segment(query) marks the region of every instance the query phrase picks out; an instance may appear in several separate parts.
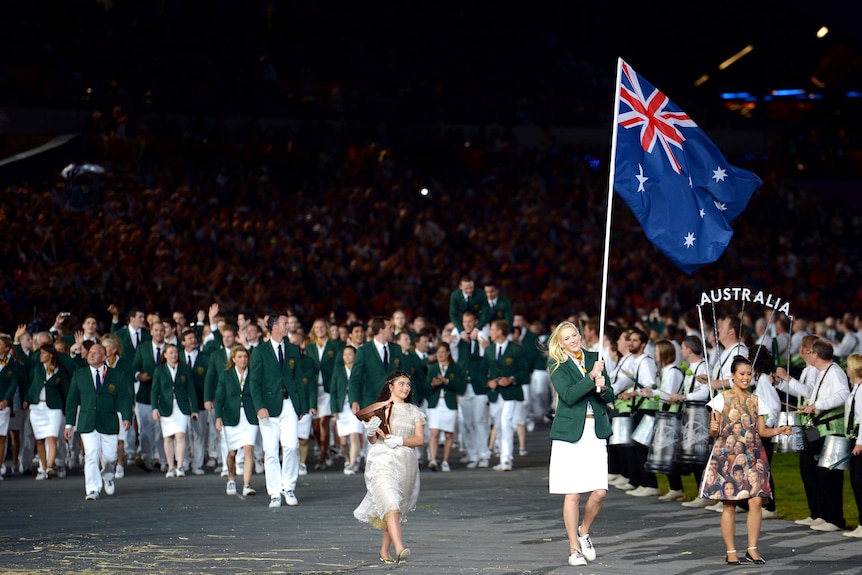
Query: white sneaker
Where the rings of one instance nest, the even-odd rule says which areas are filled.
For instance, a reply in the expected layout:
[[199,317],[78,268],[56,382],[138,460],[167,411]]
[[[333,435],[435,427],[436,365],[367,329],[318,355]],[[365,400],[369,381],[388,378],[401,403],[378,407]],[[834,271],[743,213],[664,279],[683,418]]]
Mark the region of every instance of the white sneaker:
[[124,478],[124,466],[120,465],[117,465],[115,469],[115,473],[114,475],[115,479],[119,479]]
[[200,476],[205,475],[205,471],[203,469],[197,468],[191,468],[191,473],[196,476]]
[[244,464],[242,463],[237,463],[236,466],[235,473],[238,475],[243,475],[244,473]]
[[771,511],[766,509],[762,509],[762,519],[766,520],[769,519],[774,519],[778,517],[778,515],[776,511]]
[[441,461],[440,468],[441,472],[450,472],[450,467],[447,461],[443,461],[442,463]]
[[810,526],[814,524],[816,520],[809,516],[803,519],[797,520],[793,522],[797,525],[807,526]]
[[299,467],[298,475],[303,476],[308,474],[307,468],[306,464],[300,464]]
[[632,483],[627,482],[623,483],[617,483],[613,486],[623,491],[629,491],[637,489],[631,484]]
[[165,474],[166,479],[167,478],[173,478],[177,477],[177,473],[176,469],[169,469]]
[[862,539],[862,525],[861,525],[852,531],[847,531],[841,534],[844,535],[842,536],[853,538],[858,538]]
[[612,483],[621,477],[621,475],[619,474],[613,474],[609,473],[607,477],[608,479],[608,483],[610,484]]
[[115,485],[113,480],[106,480],[104,483],[104,490],[107,496],[108,495],[113,495],[115,492]]
[[495,471],[511,471],[512,467],[511,463],[499,463],[493,467],[494,472]]
[[272,496],[269,504],[269,508],[277,508],[281,507],[281,497],[279,496],[274,496],[273,498]]
[[815,524],[810,527],[813,530],[824,532],[830,532],[841,531],[842,529],[836,525],[825,521],[823,523]]
[[264,465],[263,461],[257,461],[256,459],[255,463],[254,472],[256,474],[263,474],[264,472]]
[[722,513],[724,508],[723,502],[719,501],[718,502],[712,505],[703,508],[710,511],[712,511]]
[[226,494],[230,496],[238,494],[237,493],[236,486],[236,482],[232,480],[227,481],[226,490]]
[[488,459],[482,459],[481,458],[477,465],[478,468],[487,468],[489,467],[489,463]]
[[468,469],[474,469],[478,467],[478,462],[476,461],[468,461],[466,467]]
[[827,522],[822,518],[815,518],[810,525],[811,527],[821,525]]
[[227,477],[229,476],[229,472],[227,468],[223,468],[225,469],[221,470],[220,475],[222,477]]
[[176,469],[176,477],[178,478],[187,476],[183,468],[180,467]]
[[659,501],[669,502],[676,501],[684,501],[685,495],[682,490],[670,490],[665,494],[658,497]]
[[622,475],[618,475],[615,479],[611,480],[609,480],[609,484],[616,485],[620,484],[631,483],[630,482],[628,478]]
[[346,465],[343,470],[343,474],[346,475],[350,476],[355,475],[355,471],[348,465]]
[[435,472],[438,471],[438,468],[436,460],[433,460],[428,463],[428,469]]
[[95,492],[86,493],[85,500],[91,501],[94,501],[99,499],[99,493]]
[[298,501],[293,491],[283,491],[282,494],[284,496],[285,502],[288,506],[294,506],[298,505]]
[[596,557],[596,552],[594,547],[588,534],[582,536],[580,533],[580,525],[578,528],[577,537],[580,547],[581,553],[587,561],[594,561]]
[[47,473],[43,471],[38,471],[35,480],[39,481],[48,479]]
[[710,505],[710,500],[699,497],[694,497],[696,498],[690,501],[686,501],[681,504],[683,507],[694,508],[704,508]]
[[568,559],[568,564],[571,566],[587,566],[587,561],[584,556],[580,550],[576,550],[572,553],[571,553]]
[[255,496],[256,494],[256,490],[250,485],[245,485],[243,488],[242,495],[245,496]]
[[626,495],[634,496],[638,496],[642,493],[645,488],[642,486],[638,486],[638,487],[631,490],[625,490],[627,491]]

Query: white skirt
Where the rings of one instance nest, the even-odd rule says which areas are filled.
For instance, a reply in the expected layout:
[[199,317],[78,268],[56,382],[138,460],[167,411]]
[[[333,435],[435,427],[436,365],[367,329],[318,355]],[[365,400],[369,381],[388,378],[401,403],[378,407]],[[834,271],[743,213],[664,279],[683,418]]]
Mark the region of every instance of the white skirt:
[[299,439],[309,439],[311,435],[312,420],[313,418],[310,413],[306,413],[298,422],[297,429],[297,434]]
[[364,434],[365,430],[363,424],[353,413],[350,405],[349,400],[345,399],[344,407],[337,417],[337,432],[339,437],[346,437],[353,433]]
[[585,493],[601,489],[608,490],[608,469],[607,440],[597,438],[595,432],[595,419],[586,418],[583,435],[580,441],[574,443],[558,440],[552,440],[549,474],[549,494],[566,494]]
[[187,434],[190,416],[182,413],[175,398],[174,399],[172,412],[170,416],[165,416],[160,413],[160,425],[163,437],[167,438],[179,433]]
[[237,425],[233,426],[224,426],[223,428],[227,445],[228,451],[234,451],[239,450],[248,444],[254,447],[259,430],[258,425],[251,424],[247,418],[244,410],[241,406],[240,411],[240,419]]
[[62,409],[52,409],[48,407],[46,403],[41,401],[38,403],[30,405],[30,420],[35,439],[40,440],[49,437],[59,437],[60,431],[64,424],[64,417]]
[[11,416],[11,407],[7,407],[0,411],[0,437],[5,437],[8,433]]
[[428,429],[437,429],[445,432],[454,433],[457,420],[457,410],[450,409],[446,406],[445,402],[441,400],[436,407],[427,409],[427,425]]
[[117,416],[119,424],[119,429],[117,438],[118,442],[121,441],[125,443],[128,438],[128,430],[124,429],[123,422],[122,414],[118,412]]
[[314,417],[315,420],[324,417],[332,416],[330,394],[324,391],[323,385],[318,386],[317,407],[317,413]]

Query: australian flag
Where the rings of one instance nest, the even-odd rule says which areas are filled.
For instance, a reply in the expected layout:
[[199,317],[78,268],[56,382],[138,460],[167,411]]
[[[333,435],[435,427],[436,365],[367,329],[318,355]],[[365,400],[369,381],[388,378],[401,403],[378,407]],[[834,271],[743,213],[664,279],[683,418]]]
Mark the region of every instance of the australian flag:
[[674,264],[687,274],[706,264],[716,261],[727,247],[733,234],[729,223],[744,210],[752,194],[763,182],[752,172],[729,165],[715,145],[688,115],[639,75],[621,59],[617,87],[617,107],[614,189],[626,202],[642,226],[648,239],[671,259]]

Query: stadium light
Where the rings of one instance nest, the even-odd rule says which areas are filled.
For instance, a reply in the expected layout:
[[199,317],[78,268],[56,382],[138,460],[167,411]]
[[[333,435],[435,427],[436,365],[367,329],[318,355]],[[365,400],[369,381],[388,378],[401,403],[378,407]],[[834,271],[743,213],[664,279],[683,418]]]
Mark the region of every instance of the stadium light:
[[754,49],[754,45],[749,45],[744,48],[729,58],[722,62],[719,66],[719,70],[724,70],[749,53]]

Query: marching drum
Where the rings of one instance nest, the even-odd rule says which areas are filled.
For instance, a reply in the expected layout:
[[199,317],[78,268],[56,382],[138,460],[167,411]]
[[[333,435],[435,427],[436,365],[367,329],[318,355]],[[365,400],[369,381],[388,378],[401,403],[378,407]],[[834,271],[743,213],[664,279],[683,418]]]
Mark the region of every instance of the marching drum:
[[644,465],[644,469],[649,472],[669,474],[680,473],[681,466],[677,459],[677,452],[679,448],[679,441],[681,425],[681,419],[677,413],[659,411],[656,412],[653,436],[649,448],[647,460]]
[[682,416],[681,441],[678,457],[679,462],[699,465],[706,465],[710,452],[709,415],[704,401],[685,401]]
[[608,441],[608,445],[633,445],[632,437],[633,419],[629,414],[618,414],[611,419],[612,430],[612,434]]
[[805,414],[798,412],[780,412],[779,415],[777,427],[788,425],[792,427],[792,432],[790,436],[782,434],[777,435],[772,438],[772,442],[776,444],[775,451],[779,453],[801,453],[804,449],[804,429],[801,423],[801,419]]
[[843,436],[830,435],[824,437],[824,441],[817,466],[831,470],[838,470],[849,471],[851,468],[851,455],[853,447],[853,442],[849,439]]
[[654,433],[655,424],[656,418],[651,414],[646,412],[632,434],[633,441],[648,447],[651,445]]

